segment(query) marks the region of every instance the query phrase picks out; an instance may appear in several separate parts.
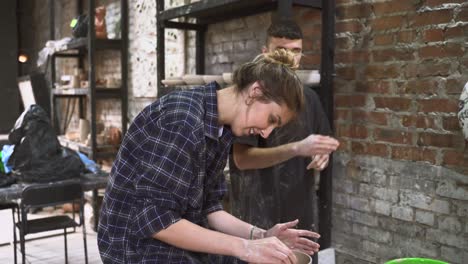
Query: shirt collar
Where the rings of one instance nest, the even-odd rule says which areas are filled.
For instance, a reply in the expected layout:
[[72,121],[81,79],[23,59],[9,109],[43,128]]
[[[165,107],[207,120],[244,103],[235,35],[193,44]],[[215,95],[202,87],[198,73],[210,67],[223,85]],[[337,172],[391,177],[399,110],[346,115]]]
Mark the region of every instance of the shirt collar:
[[218,123],[218,114],[217,99],[217,95],[216,91],[220,89],[219,85],[215,82],[211,82],[205,86],[203,90],[205,94],[205,108],[206,110],[204,119],[204,123],[205,135],[217,141],[219,137],[219,132],[220,126]]

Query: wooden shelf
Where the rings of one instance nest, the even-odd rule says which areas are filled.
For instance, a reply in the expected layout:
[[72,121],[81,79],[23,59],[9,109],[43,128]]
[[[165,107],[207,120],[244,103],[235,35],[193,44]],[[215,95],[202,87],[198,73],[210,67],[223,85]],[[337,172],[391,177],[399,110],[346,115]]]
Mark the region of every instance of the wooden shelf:
[[[169,9],[159,12],[158,16],[162,21],[166,21],[181,17],[196,18],[197,20],[196,24],[208,24],[227,20],[269,11],[274,10],[278,7],[278,0],[201,0],[201,1],[186,5]],[[322,5],[320,0],[293,0],[292,4],[296,6],[301,6],[321,9]]]

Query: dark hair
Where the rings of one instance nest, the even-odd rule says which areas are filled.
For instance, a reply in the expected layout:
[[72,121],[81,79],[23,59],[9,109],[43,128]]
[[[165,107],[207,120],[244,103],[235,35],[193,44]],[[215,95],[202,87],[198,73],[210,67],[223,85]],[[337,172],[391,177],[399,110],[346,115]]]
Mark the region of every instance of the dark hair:
[[272,22],[272,23],[267,30],[267,35],[266,44],[268,45],[269,40],[273,37],[278,38],[284,38],[293,40],[294,39],[303,39],[303,36],[302,31],[298,24],[291,20],[280,19]]
[[296,114],[302,110],[304,105],[303,85],[295,73],[294,53],[288,50],[280,49],[272,52],[260,54],[251,62],[245,63],[233,72],[233,81],[238,92],[242,92],[255,82],[258,81],[261,87],[263,95],[257,99],[268,102],[271,101],[281,104],[285,104],[292,112]]

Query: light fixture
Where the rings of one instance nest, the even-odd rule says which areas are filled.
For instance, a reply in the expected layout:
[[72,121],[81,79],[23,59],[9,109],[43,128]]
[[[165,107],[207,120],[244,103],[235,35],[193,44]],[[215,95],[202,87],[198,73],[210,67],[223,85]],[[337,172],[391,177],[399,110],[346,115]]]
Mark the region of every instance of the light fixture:
[[18,57],[18,61],[21,63],[26,63],[28,60],[28,56],[25,54],[20,54]]

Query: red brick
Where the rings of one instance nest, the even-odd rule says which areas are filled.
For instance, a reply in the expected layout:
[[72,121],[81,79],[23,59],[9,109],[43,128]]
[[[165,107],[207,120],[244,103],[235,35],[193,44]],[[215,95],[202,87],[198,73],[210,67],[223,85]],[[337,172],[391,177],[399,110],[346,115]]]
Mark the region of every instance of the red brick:
[[444,24],[450,22],[453,16],[453,14],[452,10],[438,10],[434,11],[431,11],[417,14],[411,19],[408,21],[412,21],[412,25],[415,26],[422,26],[431,25]]
[[441,147],[452,148],[456,148],[460,141],[455,135],[451,134],[440,134],[424,132],[425,133],[419,133],[418,138],[418,142],[416,143],[420,146],[430,146]]
[[402,125],[405,127],[412,127],[428,129],[438,129],[435,118],[431,116],[425,116],[405,115],[407,116],[402,116],[401,121]]
[[412,142],[412,134],[408,132],[395,130],[388,129],[384,129],[376,128],[374,131],[374,139],[377,141],[381,141],[399,144],[411,144]]
[[444,31],[441,29],[430,29],[423,32],[423,40],[426,42],[432,42],[443,41],[444,39]]
[[388,146],[385,144],[372,143],[362,142],[358,142],[355,141],[351,142],[351,147],[353,154],[366,155],[385,157],[388,157]]
[[465,84],[468,80],[459,78],[457,79],[447,79],[445,92],[446,91],[449,94],[461,94],[463,88]]
[[347,22],[339,22],[335,24],[335,27],[336,33],[342,33],[346,32],[357,33],[362,31],[363,27],[361,23],[356,21],[351,21]]
[[459,21],[468,22],[468,7],[465,6],[465,8],[462,8],[460,12],[458,13],[457,17],[457,21]]
[[393,34],[387,34],[385,35],[376,35],[374,38],[374,45],[388,45],[393,43]]
[[335,106],[338,107],[361,107],[365,106],[366,100],[366,96],[364,95],[335,95]]
[[321,55],[319,54],[307,54],[303,56],[301,60],[301,64],[306,67],[312,68],[316,68],[312,66],[315,66],[320,65],[321,59]]
[[430,46],[423,47],[419,49],[419,54],[420,58],[436,58],[457,57],[462,56],[465,54],[461,45],[460,44],[452,43],[448,43],[444,45]]
[[390,87],[390,82],[384,81],[367,81],[365,82],[356,82],[356,92],[374,93],[385,94],[389,93]]
[[333,82],[334,86],[334,93],[339,94],[349,94],[354,93],[354,85],[355,81],[351,81],[338,78],[334,78]]
[[373,31],[388,30],[388,29],[401,28],[403,24],[404,24],[406,20],[406,16],[390,16],[392,17],[387,17],[377,18],[371,21],[371,27]]
[[377,108],[386,108],[393,111],[408,111],[411,105],[411,99],[396,97],[374,97],[374,101],[376,109]]
[[365,74],[368,78],[373,79],[381,79],[394,78],[398,77],[401,70],[399,66],[395,65],[370,65],[365,68]]
[[353,123],[362,123],[366,124],[367,123],[381,125],[387,125],[387,113],[379,112],[368,112],[361,110],[353,110],[351,115]]
[[375,3],[373,4],[373,8],[375,16],[378,17],[386,15],[390,15],[394,13],[406,12],[413,12],[416,10],[416,6],[413,3],[413,1],[387,1],[389,2]]
[[[313,24],[315,25],[302,26],[302,29],[304,37],[318,37],[318,39],[321,35],[321,24]],[[304,42],[303,44],[305,44]]]
[[468,27],[467,25],[463,25],[465,26],[459,26],[447,28],[445,34],[445,40],[459,37],[466,37],[464,30],[467,31]]
[[350,137],[355,138],[359,138],[361,139],[366,138],[368,137],[367,128],[366,126],[356,125],[355,126],[354,124],[349,126]]
[[369,60],[369,53],[366,51],[356,51],[352,50],[354,51],[336,53],[335,58],[335,63],[347,63],[345,64],[351,63],[368,62]]
[[466,1],[467,0],[426,0],[425,2],[425,6],[432,7],[434,7],[439,6],[443,4],[454,3],[462,3]]
[[368,144],[367,145],[367,151],[368,155],[379,156],[384,157],[388,157],[388,145],[386,144],[370,143]]
[[365,144],[361,142],[357,142],[353,141],[352,143],[351,141],[351,150],[353,154],[364,155],[362,154],[367,154],[366,151]]
[[349,120],[350,112],[350,110],[344,109],[335,109],[334,112],[334,120],[340,121],[345,120]]
[[408,43],[413,42],[416,37],[416,34],[418,34],[414,31],[400,31],[399,33],[398,31],[397,42],[406,43]]
[[393,159],[401,160],[422,161],[426,161],[435,164],[436,160],[436,151],[425,148],[415,147],[408,147],[392,146],[391,157]]
[[[306,11],[303,11],[303,12],[300,17],[299,21],[316,21],[320,22],[321,20],[321,14],[320,10],[314,9],[306,9]],[[302,7],[301,10],[303,10]]]
[[358,125],[354,125],[354,124],[346,127],[346,129],[341,132],[344,133],[340,136],[348,137],[356,139],[364,139],[368,137],[368,130],[366,126]]
[[397,61],[414,60],[414,56],[411,51],[407,50],[406,50],[385,49],[387,50],[381,50],[373,51],[372,54],[373,60],[376,62],[382,62],[395,60]]
[[436,94],[438,89],[438,83],[436,79],[421,79],[417,78],[419,79],[414,79],[402,84],[401,87],[401,92],[404,94]]
[[445,130],[454,131],[460,131],[461,127],[460,126],[459,120],[457,116],[452,116],[448,117],[443,117],[443,127]]
[[336,14],[337,20],[349,19],[354,18],[358,18],[369,17],[372,12],[372,7],[368,4],[356,4],[358,5],[353,5],[341,6],[336,8]]
[[437,112],[454,113],[458,111],[458,101],[454,99],[441,99],[436,98],[432,99],[427,99],[417,100],[417,102],[419,106],[419,111],[428,113],[431,112]]
[[356,75],[354,67],[342,67],[336,69],[336,74],[337,78],[341,78],[347,80],[354,80]]
[[449,150],[445,150],[443,153],[443,165],[451,165],[455,166],[468,167],[468,153],[464,153],[460,151]]
[[426,60],[416,64],[409,64],[404,67],[403,71],[406,78],[426,77],[431,76],[447,76],[452,73],[450,69],[451,65],[450,62],[435,62],[432,60]]

